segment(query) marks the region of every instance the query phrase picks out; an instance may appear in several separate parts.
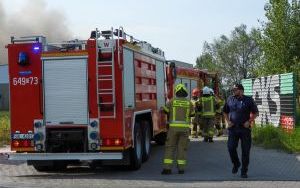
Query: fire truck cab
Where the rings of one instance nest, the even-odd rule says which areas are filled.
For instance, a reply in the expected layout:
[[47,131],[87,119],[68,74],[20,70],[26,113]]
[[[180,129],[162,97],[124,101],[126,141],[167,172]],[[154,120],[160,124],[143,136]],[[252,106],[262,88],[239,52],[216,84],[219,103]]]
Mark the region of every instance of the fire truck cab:
[[87,160],[92,167],[99,165],[127,165],[134,169],[139,169],[142,163],[150,157],[152,139],[159,144],[164,144],[166,137],[166,118],[160,109],[166,102],[169,91],[167,74],[169,69],[162,50],[154,47],[147,42],[138,40],[124,32],[122,28],[103,31],[96,30],[91,33],[91,37],[86,41],[76,40],[58,43],[48,43],[44,36],[33,36],[17,38],[11,36],[11,43],[7,45],[9,61],[10,97],[11,131],[11,149],[16,152],[9,155],[10,160],[25,160],[36,169],[40,171],[64,169],[70,164]]

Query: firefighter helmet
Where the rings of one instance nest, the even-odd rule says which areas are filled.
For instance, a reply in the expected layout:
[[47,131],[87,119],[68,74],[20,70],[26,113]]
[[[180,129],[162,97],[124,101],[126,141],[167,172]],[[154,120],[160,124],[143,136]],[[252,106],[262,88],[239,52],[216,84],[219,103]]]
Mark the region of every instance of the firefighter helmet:
[[175,94],[180,91],[182,90],[187,93],[187,91],[186,87],[182,84],[178,84],[177,86],[176,84],[175,90]]
[[200,90],[198,88],[194,88],[192,91],[192,97],[198,97],[200,94]]
[[209,87],[205,86],[203,89],[203,94],[206,95],[210,95],[211,93],[211,89]]

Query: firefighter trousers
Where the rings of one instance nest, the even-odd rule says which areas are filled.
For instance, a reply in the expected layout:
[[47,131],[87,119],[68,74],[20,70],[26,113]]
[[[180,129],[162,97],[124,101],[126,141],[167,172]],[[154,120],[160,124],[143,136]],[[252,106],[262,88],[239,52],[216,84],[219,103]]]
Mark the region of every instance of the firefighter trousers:
[[[170,127],[168,131],[167,138],[165,145],[165,151],[163,164],[163,168],[166,169],[172,169],[173,163],[175,159],[177,161],[176,162],[178,170],[184,170],[186,165],[186,159],[187,151],[189,140],[188,135],[189,137],[189,128],[177,127]],[[176,156],[175,154],[176,151]]]
[[195,117],[191,118],[192,125],[191,129],[191,133],[192,137],[197,137],[202,134],[202,128],[200,122],[200,115],[196,114]]
[[203,137],[206,138],[213,138],[214,132],[214,122],[215,118],[213,117],[211,118],[207,118],[203,117],[202,119],[201,117],[201,122],[203,125]]

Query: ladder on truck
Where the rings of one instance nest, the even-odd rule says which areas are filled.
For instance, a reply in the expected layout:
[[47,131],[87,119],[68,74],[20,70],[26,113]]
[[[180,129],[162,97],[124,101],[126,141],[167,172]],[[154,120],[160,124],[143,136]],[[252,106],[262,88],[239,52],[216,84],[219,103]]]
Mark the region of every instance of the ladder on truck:
[[[116,107],[115,86],[115,68],[114,55],[115,47],[114,45],[110,47],[99,47],[97,43],[97,86],[98,104],[99,110],[101,114],[100,118],[116,118]],[[113,35],[112,31],[111,33],[105,34],[101,34],[102,36]]]

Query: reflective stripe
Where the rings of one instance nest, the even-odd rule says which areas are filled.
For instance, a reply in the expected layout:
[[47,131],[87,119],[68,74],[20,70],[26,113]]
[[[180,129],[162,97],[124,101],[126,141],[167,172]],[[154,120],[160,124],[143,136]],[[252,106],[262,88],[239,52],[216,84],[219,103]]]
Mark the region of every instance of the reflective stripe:
[[190,102],[186,100],[181,100],[175,99],[173,102],[173,106],[180,107],[189,107],[190,106]]
[[189,124],[185,121],[172,121],[168,123],[175,124]]
[[169,109],[165,106],[163,106],[163,110],[168,113],[169,113]]
[[163,163],[164,161],[164,164],[172,164],[173,162],[173,160],[171,159],[164,159]]
[[202,116],[215,116],[215,112],[203,112]]
[[185,128],[189,128],[190,124],[185,124],[187,123],[182,124],[178,123],[179,124],[175,123],[170,123],[169,126],[172,127],[176,127]]
[[186,160],[177,160],[177,164],[180,165],[186,165]]
[[187,108],[186,117],[186,122],[190,122],[190,108]]
[[176,121],[176,107],[173,106],[173,111],[172,115],[173,117],[172,121]]

